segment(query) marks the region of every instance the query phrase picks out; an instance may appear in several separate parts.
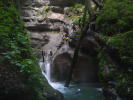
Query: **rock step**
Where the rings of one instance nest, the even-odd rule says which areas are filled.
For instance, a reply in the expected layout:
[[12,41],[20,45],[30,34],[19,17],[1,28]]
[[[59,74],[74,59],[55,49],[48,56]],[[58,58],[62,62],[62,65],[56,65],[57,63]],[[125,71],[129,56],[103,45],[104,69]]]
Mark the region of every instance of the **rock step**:
[[50,5],[53,6],[68,7],[73,5],[73,2],[70,0],[48,0],[50,1]]
[[50,10],[56,13],[59,13],[64,14],[64,7],[56,6],[50,6]]
[[49,0],[27,0],[24,5],[25,6],[29,6],[29,5],[33,7],[40,7],[45,5],[49,5],[50,4]]
[[44,18],[30,17],[21,17],[21,19],[25,22],[31,22],[44,23],[56,23],[67,24],[63,21],[65,20],[55,19],[48,18]]
[[50,27],[50,25],[48,24],[37,24],[33,25],[25,26],[26,29],[30,31],[36,31],[34,32],[38,31],[40,32],[43,31],[60,31],[60,27]]
[[[46,7],[48,7],[49,10],[55,12],[55,13],[59,13],[63,14],[64,12],[64,7],[56,6],[48,6],[46,4]],[[28,6],[24,6],[21,8],[23,11],[25,10],[29,11],[28,10],[40,11],[42,10],[40,9],[45,10],[45,5],[42,6],[37,8],[37,7]]]
[[33,19],[28,17],[24,17],[23,19],[25,22],[25,28],[30,31],[41,31],[39,32],[44,31],[44,32],[47,31],[56,31],[61,32],[59,31],[68,33],[68,28],[63,26],[65,26],[65,23],[64,22],[57,19],[47,19],[44,21],[39,20],[38,19],[39,23],[35,21],[34,17]]

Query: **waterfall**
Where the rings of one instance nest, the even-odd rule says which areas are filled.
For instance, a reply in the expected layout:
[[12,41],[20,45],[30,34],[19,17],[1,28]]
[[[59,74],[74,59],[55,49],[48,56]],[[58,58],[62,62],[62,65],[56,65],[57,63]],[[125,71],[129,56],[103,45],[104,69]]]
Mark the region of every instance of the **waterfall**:
[[51,79],[51,61],[50,56],[45,56],[45,58],[44,62],[42,61],[39,62],[39,63],[43,76],[45,76],[45,77],[50,85],[55,89],[61,92],[61,93],[65,93],[65,90],[64,83],[56,82],[52,82]]
[[51,79],[50,80],[51,77],[50,72],[51,74],[50,70],[51,72],[50,66],[50,62],[46,61],[44,65],[45,65],[45,76],[49,83]]
[[[45,59],[44,61],[40,61],[39,64],[42,71],[42,73],[45,77],[50,85],[55,89],[61,92],[64,96],[65,100],[102,100],[101,94],[102,96],[102,92],[101,88],[93,88],[83,85],[84,86],[80,85],[70,84],[70,87],[69,88],[65,87],[64,88],[64,83],[58,82],[52,82],[51,77],[51,62],[52,64],[51,60],[51,56],[46,56],[45,54]],[[120,100],[118,97],[117,100]]]
[[50,84],[51,80],[51,60],[49,55],[44,55],[46,56],[42,55],[43,57],[42,56],[43,60],[44,61],[40,61],[39,64],[42,71],[42,73],[48,81]]

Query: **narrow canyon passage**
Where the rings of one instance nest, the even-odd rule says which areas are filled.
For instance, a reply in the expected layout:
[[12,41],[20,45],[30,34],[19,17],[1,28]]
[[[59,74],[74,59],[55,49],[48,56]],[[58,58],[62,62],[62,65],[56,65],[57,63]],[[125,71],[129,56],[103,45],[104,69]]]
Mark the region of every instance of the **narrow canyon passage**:
[[133,0],[0,0],[0,100],[70,100],[132,100],[133,98],[133,36]]
[[[65,100],[102,100],[102,91],[99,84],[97,76],[97,68],[94,61],[93,62],[93,57],[89,56],[82,52],[80,52],[79,57],[79,61],[76,66],[77,66],[74,73],[73,78],[73,82],[71,83],[69,88],[64,87],[64,83],[67,77],[69,72],[70,66],[74,52],[74,47],[69,45],[72,44],[68,41],[63,41],[63,36],[68,33],[70,37],[73,33],[74,31],[71,19],[68,20],[66,19],[65,10],[68,7],[63,7],[59,5],[55,6],[51,5],[45,5],[37,7],[38,6],[33,6],[33,3],[27,2],[25,6],[23,7],[22,12],[23,10],[23,15],[22,17],[25,22],[25,26],[26,28],[29,32],[31,36],[32,47],[36,50],[39,56],[40,61],[39,62],[40,67],[42,71],[42,73],[46,78],[51,86],[59,91],[64,94]],[[90,44],[86,44],[82,43],[85,45],[89,45]]]

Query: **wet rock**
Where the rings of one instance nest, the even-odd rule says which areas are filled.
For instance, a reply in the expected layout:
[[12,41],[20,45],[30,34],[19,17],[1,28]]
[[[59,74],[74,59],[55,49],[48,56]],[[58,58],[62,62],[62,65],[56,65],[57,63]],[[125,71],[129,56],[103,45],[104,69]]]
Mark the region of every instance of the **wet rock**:
[[[74,71],[73,75],[72,80],[76,82],[98,82],[98,74],[97,76],[98,69],[95,62],[94,63],[94,59],[90,56],[85,54],[86,55],[82,54],[79,54],[79,56],[78,61],[74,70]],[[52,68],[52,74],[51,72],[53,79],[53,81],[65,81],[68,76],[68,74],[69,72],[72,59],[70,54],[66,53],[62,53],[64,54],[61,54],[55,57]]]
[[97,43],[94,39],[95,38],[89,37],[87,37],[83,39],[81,46],[81,50],[83,53],[91,55],[92,57],[97,55],[96,49],[98,48],[98,44]]
[[52,77],[53,79],[51,80],[56,81],[62,81],[66,80],[67,77],[69,72],[71,61],[72,60],[69,54],[68,53],[64,53],[59,55],[55,58],[55,59],[53,63],[52,70],[51,75],[52,73]]
[[74,72],[73,76],[73,80],[77,82],[97,82],[98,80],[98,74],[97,76],[98,69],[95,62],[94,61],[94,60],[90,55],[82,54],[83,53],[79,54],[78,62],[77,62]]

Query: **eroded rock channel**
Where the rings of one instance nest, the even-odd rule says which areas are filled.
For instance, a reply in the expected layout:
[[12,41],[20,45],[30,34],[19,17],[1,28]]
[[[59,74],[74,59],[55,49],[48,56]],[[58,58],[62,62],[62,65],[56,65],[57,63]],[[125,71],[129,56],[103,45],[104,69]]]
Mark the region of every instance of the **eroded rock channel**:
[[[91,84],[92,83],[97,83],[98,81],[97,73],[98,69],[95,63],[95,59],[93,58],[93,54],[95,54],[95,51],[93,50],[97,45],[93,39],[89,38],[87,38],[83,41],[81,49],[79,55],[79,57],[76,69],[74,70],[73,79],[72,79],[74,83],[77,82],[75,83],[86,84],[84,85],[79,85],[81,86],[73,85],[69,87],[71,88],[66,88],[64,87],[64,83],[68,75],[72,59],[74,52],[74,48],[72,45],[71,41],[67,42],[63,40],[63,35],[67,33],[71,36],[72,35],[74,31],[72,23],[72,21],[67,19],[66,16],[66,9],[67,9],[73,4],[67,0],[35,0],[31,1],[27,1],[22,8],[22,12],[23,14],[22,18],[25,24],[25,28],[29,31],[28,32],[31,36],[30,41],[31,39],[32,46],[35,50],[37,53],[39,60],[40,58],[42,72],[47,78],[49,82],[49,84],[52,84],[53,88],[57,89],[58,90],[64,94],[66,100],[90,100],[88,99],[95,100],[101,100],[101,92],[98,91],[99,87],[97,84],[94,89],[87,86]],[[52,57],[49,57],[50,53],[52,53]],[[43,53],[44,58],[43,60],[42,53],[43,51],[44,55]],[[86,50],[89,50],[89,54],[88,51],[86,54]],[[80,92],[81,89],[81,94],[79,93],[78,95],[78,91]],[[81,98],[77,98],[80,97],[81,95]],[[49,67],[51,68],[46,68]],[[51,72],[46,72],[49,71]],[[92,90],[92,95],[91,93]]]

